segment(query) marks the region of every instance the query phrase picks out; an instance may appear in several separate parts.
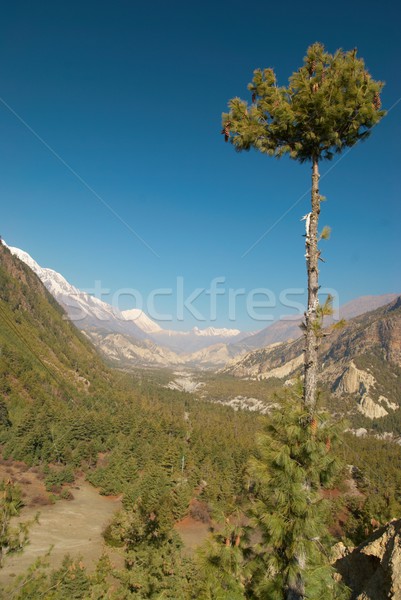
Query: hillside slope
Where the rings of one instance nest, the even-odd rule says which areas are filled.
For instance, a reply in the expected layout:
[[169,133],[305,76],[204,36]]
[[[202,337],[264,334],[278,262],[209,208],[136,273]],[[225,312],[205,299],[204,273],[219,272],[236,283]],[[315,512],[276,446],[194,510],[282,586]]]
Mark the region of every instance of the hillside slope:
[[[320,346],[320,358],[322,366],[320,380],[339,398],[356,400],[355,408],[362,415],[370,419],[377,419],[393,415],[401,404],[401,296],[386,306],[354,318],[341,327],[336,326],[328,328]],[[303,338],[294,341],[272,345],[264,349],[250,352],[244,357],[227,365],[223,372],[234,376],[261,379],[279,378],[291,385],[291,379],[302,372],[303,356]]]
[[[177,518],[187,510],[189,500],[200,488],[200,482],[209,482],[204,495],[221,506],[231,501],[242,488],[242,472],[253,445],[254,434],[260,425],[251,414],[238,414],[225,407],[199,401],[180,391],[168,389],[144,376],[141,372],[133,374],[107,368],[88,340],[66,317],[65,313],[32,270],[0,244],[0,450],[3,458],[24,461],[28,466],[37,465],[44,470],[47,482],[61,493],[65,476],[70,482],[73,469],[84,469],[89,480],[108,494],[118,494],[138,485],[141,477],[156,476],[161,494],[167,494],[166,510]],[[182,485],[174,475],[179,472],[188,484]]]
[[0,389],[4,401],[10,403],[12,399],[31,401],[39,397],[43,399],[58,398],[68,399],[91,395],[108,384],[109,376],[101,360],[92,346],[71,322],[66,317],[64,311],[30,268],[11,254],[5,246],[0,243],[0,344],[1,348]]

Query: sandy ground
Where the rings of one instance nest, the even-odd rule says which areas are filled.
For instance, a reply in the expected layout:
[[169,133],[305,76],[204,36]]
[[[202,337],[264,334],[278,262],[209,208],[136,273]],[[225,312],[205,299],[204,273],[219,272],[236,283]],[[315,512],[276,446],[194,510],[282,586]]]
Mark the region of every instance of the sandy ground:
[[[118,568],[122,568],[124,564],[122,550],[110,548],[105,545],[102,533],[114,515],[121,507],[121,499],[117,497],[108,497],[100,495],[98,491],[82,478],[68,488],[73,496],[73,500],[57,500],[53,505],[45,489],[43,478],[36,468],[29,468],[25,463],[0,458],[0,479],[10,479],[21,487],[25,504],[18,518],[14,520],[14,525],[21,521],[32,521],[39,512],[39,520],[29,528],[29,543],[22,552],[5,558],[3,567],[0,571],[0,587],[7,587],[37,559],[46,555],[51,548],[48,560],[51,568],[58,567],[67,553],[75,558],[81,557],[88,570],[92,570],[102,553],[106,552],[114,565]],[[187,556],[191,556],[199,545],[205,540],[209,533],[209,526],[188,516],[174,526],[184,542],[184,551]]]
[[[83,562],[89,569],[93,568],[98,559],[106,548],[102,535],[105,528],[121,505],[120,498],[103,497],[88,483],[80,480],[71,490],[75,499],[69,501],[61,499],[52,505],[37,507],[27,507],[22,509],[20,517],[22,521],[31,520],[39,510],[39,522],[32,525],[29,535],[30,542],[21,554],[6,557],[3,568],[0,573],[0,584],[8,584],[14,576],[23,572],[33,561],[42,556],[52,547],[49,562],[52,567],[59,566],[63,558],[68,553],[75,557],[82,556]],[[116,551],[112,551],[112,560],[115,564],[119,562],[119,557]]]

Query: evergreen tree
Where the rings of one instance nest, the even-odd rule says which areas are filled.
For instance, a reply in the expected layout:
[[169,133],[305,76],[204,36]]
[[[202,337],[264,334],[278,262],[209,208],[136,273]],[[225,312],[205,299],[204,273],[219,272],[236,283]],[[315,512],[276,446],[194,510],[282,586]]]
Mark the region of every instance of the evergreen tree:
[[[250,106],[238,97],[229,101],[229,113],[223,113],[223,132],[226,141],[230,140],[237,151],[254,149],[277,158],[287,155],[296,161],[312,163],[311,211],[306,217],[306,257],[308,281],[308,303],[305,315],[304,400],[313,413],[316,397],[318,365],[318,307],[319,273],[318,222],[322,197],[319,191],[319,163],[323,160],[329,160],[336,154],[368,137],[372,127],[378,123],[385,113],[381,108],[380,92],[384,83],[375,81],[366,70],[363,60],[358,58],[356,49],[346,52],[339,50],[332,55],[326,52],[322,44],[316,43],[309,47],[303,65],[291,76],[287,87],[279,87],[273,69],[255,70],[253,79],[248,88],[252,94],[252,102]],[[327,228],[320,237],[327,237]]]
[[316,412],[311,423],[309,410],[304,405],[301,394],[298,399],[294,397],[288,399],[280,409],[276,410],[266,428],[258,437],[258,455],[250,462],[250,474],[252,478],[253,498],[251,512],[255,524],[262,534],[262,542],[253,548],[252,571],[252,590],[255,598],[268,598],[272,600],[292,600],[347,597],[332,577],[333,573],[329,563],[329,539],[327,533],[328,507],[321,493],[322,488],[330,484],[338,472],[338,464],[333,451],[338,439],[338,427],[331,423],[327,414]]
[[21,507],[23,505],[19,488],[10,481],[0,481],[0,569],[2,566],[3,560],[6,555],[22,551],[24,547],[28,542],[28,528],[31,523],[20,523],[15,529],[11,525],[11,518],[18,515]]
[[199,570],[196,593],[196,597],[201,600],[242,600],[246,597],[246,590],[250,580],[249,557],[250,551],[248,529],[243,525],[244,517],[238,510],[231,518],[225,518],[224,525],[219,524],[216,531],[210,539],[199,549],[197,559]]

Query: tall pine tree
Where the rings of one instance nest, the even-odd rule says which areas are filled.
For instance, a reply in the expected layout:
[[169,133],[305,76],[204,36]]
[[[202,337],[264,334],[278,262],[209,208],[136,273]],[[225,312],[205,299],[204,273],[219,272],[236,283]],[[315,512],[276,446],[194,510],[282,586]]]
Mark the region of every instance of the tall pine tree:
[[347,52],[339,50],[332,55],[326,52],[322,44],[316,43],[309,47],[303,65],[290,77],[288,86],[279,87],[273,69],[255,70],[252,82],[247,86],[253,96],[251,105],[237,97],[229,101],[229,112],[222,115],[223,133],[227,142],[229,139],[237,151],[254,149],[277,158],[287,155],[296,161],[312,163],[311,210],[306,217],[306,256],[308,283],[308,302],[305,317],[304,400],[312,413],[316,402],[319,334],[318,320],[319,304],[318,298],[319,276],[318,222],[321,200],[319,189],[319,165],[321,161],[332,159],[334,155],[368,137],[372,127],[378,123],[385,113],[381,108],[380,94],[383,83],[374,80],[367,71],[363,60],[357,57],[357,49]]

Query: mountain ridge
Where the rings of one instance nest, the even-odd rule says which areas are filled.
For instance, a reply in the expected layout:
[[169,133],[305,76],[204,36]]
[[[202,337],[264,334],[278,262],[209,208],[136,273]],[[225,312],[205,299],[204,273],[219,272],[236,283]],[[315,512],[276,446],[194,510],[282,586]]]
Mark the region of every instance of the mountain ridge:
[[[401,404],[401,390],[399,384],[401,377],[401,295],[389,304],[355,317],[342,324],[329,326],[324,332],[319,350],[321,366],[320,381],[337,397],[347,401],[352,410],[371,420],[381,419],[385,416],[396,421],[401,435],[401,420],[399,408]],[[262,349],[252,351],[237,359],[235,358],[220,372],[241,378],[262,379],[279,378],[286,385],[292,385],[296,377],[302,375],[304,339],[299,339],[272,345]]]
[[[12,253],[33,270],[51,294],[62,306],[70,319],[101,352],[109,360],[115,364],[119,363],[126,367],[133,366],[187,366],[214,369],[221,368],[228,362],[250,351],[301,337],[302,333],[300,329],[301,317],[289,317],[271,324],[260,331],[249,333],[234,329],[209,327],[202,329],[195,327],[188,331],[176,331],[162,328],[140,309],[132,309],[121,311],[97,298],[80,290],[71,284],[56,270],[41,267],[27,252],[4,244]],[[355,299],[340,309],[340,316],[352,316],[372,306],[381,306],[391,298],[395,298],[396,294],[386,294],[379,296],[367,296]]]

